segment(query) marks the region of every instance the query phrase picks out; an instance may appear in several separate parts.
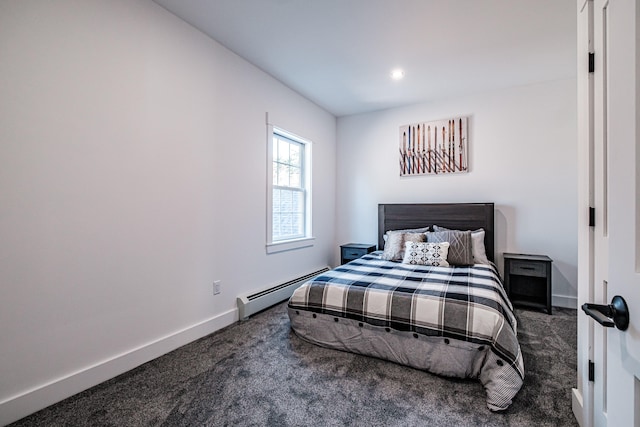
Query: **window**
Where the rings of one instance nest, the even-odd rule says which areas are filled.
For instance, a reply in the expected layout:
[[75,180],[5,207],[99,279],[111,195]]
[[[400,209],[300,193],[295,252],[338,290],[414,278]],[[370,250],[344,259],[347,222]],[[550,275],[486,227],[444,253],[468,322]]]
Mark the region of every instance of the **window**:
[[311,214],[310,203],[311,199],[310,172],[311,143],[278,128],[270,127],[271,140],[269,150],[269,187],[267,252],[276,252],[311,245]]
[[304,183],[304,145],[281,134],[274,132],[273,141],[273,158],[272,162],[273,172],[273,188],[272,201],[273,205],[272,234],[273,241],[291,240],[305,237],[305,207],[306,191]]

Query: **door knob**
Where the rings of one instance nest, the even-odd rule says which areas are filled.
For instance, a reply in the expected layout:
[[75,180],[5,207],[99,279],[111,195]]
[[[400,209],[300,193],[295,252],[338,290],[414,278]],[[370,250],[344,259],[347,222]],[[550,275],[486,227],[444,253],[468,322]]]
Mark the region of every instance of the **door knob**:
[[628,307],[625,300],[621,296],[615,295],[612,300],[610,305],[603,305],[588,303],[583,304],[581,308],[588,315],[605,327],[617,327],[619,330],[624,331],[628,328],[629,322],[629,316]]

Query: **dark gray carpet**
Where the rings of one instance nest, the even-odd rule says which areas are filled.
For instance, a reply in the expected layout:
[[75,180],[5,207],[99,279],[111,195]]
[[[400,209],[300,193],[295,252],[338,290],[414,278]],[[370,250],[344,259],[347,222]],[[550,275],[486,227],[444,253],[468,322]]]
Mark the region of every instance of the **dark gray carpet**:
[[578,426],[571,412],[571,389],[576,383],[576,310],[555,309],[553,317],[540,312],[517,310],[519,334],[527,374],[524,385],[511,407],[503,413],[493,413],[486,408],[484,390],[479,382],[444,378],[377,359],[322,348],[301,340],[290,330],[285,304],[282,303],[243,322],[235,324],[21,420],[12,426],[372,426]]

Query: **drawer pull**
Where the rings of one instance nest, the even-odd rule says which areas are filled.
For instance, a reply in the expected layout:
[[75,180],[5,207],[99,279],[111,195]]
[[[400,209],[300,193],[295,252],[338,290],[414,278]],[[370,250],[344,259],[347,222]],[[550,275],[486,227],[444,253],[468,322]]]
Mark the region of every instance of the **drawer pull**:
[[541,264],[537,263],[535,264],[523,262],[512,262],[508,271],[512,274],[529,276],[536,277],[545,277],[546,275],[545,266]]

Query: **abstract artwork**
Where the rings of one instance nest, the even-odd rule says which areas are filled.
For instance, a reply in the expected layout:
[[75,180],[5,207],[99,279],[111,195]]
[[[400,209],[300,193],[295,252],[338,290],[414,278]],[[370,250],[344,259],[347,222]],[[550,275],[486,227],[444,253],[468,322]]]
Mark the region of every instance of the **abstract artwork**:
[[459,117],[452,119],[406,125],[400,127],[399,159],[400,165],[400,176],[432,174],[440,174],[468,172],[468,148],[467,117]]

